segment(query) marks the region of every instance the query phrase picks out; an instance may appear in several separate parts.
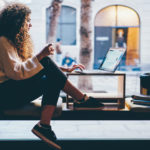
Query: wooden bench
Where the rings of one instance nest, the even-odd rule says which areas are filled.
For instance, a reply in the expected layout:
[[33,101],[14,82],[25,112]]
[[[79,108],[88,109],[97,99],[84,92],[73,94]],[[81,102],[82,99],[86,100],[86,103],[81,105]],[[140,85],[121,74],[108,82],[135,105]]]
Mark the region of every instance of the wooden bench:
[[[41,98],[39,98],[26,105],[16,109],[8,109],[0,112],[0,120],[9,120],[7,119],[13,120],[17,119],[18,120],[26,120],[24,119],[30,120],[34,120],[38,119],[38,120],[40,119],[41,111]],[[59,98],[56,109],[54,113],[53,118],[57,118],[57,117],[61,116],[62,110],[62,99],[60,96]]]

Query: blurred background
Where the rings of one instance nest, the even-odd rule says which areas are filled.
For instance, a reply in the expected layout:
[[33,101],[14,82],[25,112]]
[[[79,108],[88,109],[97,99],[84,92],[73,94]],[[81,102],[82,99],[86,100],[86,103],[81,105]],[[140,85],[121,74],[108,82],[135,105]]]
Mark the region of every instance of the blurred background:
[[[126,85],[135,91],[139,92],[139,74],[145,72],[149,72],[150,68],[150,40],[149,36],[150,32],[150,0],[106,0],[51,0],[19,0],[17,1],[25,3],[30,7],[32,11],[31,20],[32,25],[31,34],[33,41],[35,49],[35,53],[37,53],[42,49],[45,44],[53,42],[56,48],[56,52],[53,58],[59,65],[70,66],[76,63],[80,63],[84,64],[87,69],[97,69],[105,55],[110,47],[123,47],[127,49],[127,50],[118,68],[117,69],[136,76],[133,76],[129,79],[126,80],[130,80]],[[0,4],[1,8],[8,2],[17,0],[0,0]]]

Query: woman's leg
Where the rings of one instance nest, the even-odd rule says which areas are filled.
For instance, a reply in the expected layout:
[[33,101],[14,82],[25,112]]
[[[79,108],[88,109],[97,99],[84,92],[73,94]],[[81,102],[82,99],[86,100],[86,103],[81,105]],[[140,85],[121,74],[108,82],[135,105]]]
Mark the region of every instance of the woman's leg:
[[[59,97],[60,90],[62,90],[71,96],[75,99],[78,100],[82,100],[84,96],[84,94],[79,90],[69,81],[65,75],[57,66],[49,57],[45,57],[45,58],[41,60],[41,64],[44,66],[44,70],[46,75],[47,81],[47,88],[44,90],[46,91],[43,97],[42,102],[42,107],[41,118],[40,122],[47,125],[50,124],[50,121],[53,115],[53,113],[55,109],[58,97]],[[52,85],[54,86],[50,86],[50,84]]]
[[62,90],[69,95],[75,99],[78,100],[78,101],[83,99],[84,95],[81,91],[74,86],[69,80],[67,80],[65,85],[63,89]]
[[65,75],[52,60],[48,57],[44,58],[41,62],[44,67],[46,71],[48,77],[50,74],[50,78],[54,80],[57,78],[57,79],[55,83],[58,87],[60,84],[61,90],[62,90],[66,93],[72,97],[77,100],[79,100],[83,99],[84,95],[81,91],[74,86],[67,78]]
[[50,125],[53,114],[55,110],[56,106],[52,105],[46,105],[44,106],[43,107],[41,113],[40,125],[41,124],[46,125]]
[[11,80],[11,79],[5,82],[0,84],[1,98],[0,104],[2,107],[2,109],[13,109],[21,107],[29,103],[39,97],[42,96],[44,88],[42,88],[44,84],[45,80],[43,77],[43,72],[40,72],[31,78],[24,80]]
[[44,66],[44,70],[46,78],[45,88],[45,92],[43,93],[42,104],[41,118],[40,123],[45,125],[49,125],[51,120],[56,107],[60,92],[64,86],[66,82],[67,78],[64,74],[57,66],[49,57],[46,57],[40,61],[43,66]]
[[81,92],[68,81],[66,76],[64,74],[51,59],[46,57],[47,58],[45,58],[41,60],[41,64],[44,66],[44,70],[46,78],[46,80],[44,88],[45,88],[44,91],[42,101],[42,107],[41,118],[40,123],[37,124],[33,127],[32,132],[40,138],[44,140],[44,141],[48,143],[52,146],[58,149],[62,149],[61,148],[57,143],[55,134],[52,130],[50,124],[50,122],[52,118],[60,92],[60,90],[64,90],[64,91],[75,99],[79,100],[83,99],[84,95],[82,92]]
[[[66,93],[73,97],[74,99],[78,100],[82,100],[84,96],[84,94],[79,90],[68,80],[67,79],[64,87],[62,90]],[[41,118],[40,123],[43,124],[49,125],[53,115],[53,111],[54,112],[56,107],[54,106],[56,105],[45,105],[42,107]]]

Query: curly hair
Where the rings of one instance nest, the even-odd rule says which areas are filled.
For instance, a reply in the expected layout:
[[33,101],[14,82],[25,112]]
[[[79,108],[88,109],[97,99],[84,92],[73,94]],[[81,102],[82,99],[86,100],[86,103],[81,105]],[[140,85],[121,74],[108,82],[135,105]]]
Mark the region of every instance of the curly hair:
[[21,59],[23,61],[24,61],[32,56],[33,48],[33,46],[31,38],[28,32],[28,30],[25,24],[27,20],[29,15],[31,14],[31,10],[24,4],[18,3],[9,3],[1,10],[0,15],[0,36],[4,36],[13,44],[17,51],[18,55]]

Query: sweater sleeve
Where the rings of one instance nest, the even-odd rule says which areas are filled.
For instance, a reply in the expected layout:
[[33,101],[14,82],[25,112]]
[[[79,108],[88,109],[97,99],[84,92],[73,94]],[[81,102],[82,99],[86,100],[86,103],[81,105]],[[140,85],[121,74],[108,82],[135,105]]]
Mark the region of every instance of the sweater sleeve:
[[43,67],[35,56],[29,59],[28,59],[24,62],[21,61],[17,53],[15,48],[10,44],[6,38],[3,38],[3,42],[0,41],[1,52],[1,56],[3,67],[4,72],[7,77],[16,80],[21,80],[29,78],[33,76],[43,69]]

